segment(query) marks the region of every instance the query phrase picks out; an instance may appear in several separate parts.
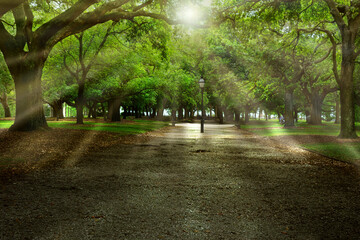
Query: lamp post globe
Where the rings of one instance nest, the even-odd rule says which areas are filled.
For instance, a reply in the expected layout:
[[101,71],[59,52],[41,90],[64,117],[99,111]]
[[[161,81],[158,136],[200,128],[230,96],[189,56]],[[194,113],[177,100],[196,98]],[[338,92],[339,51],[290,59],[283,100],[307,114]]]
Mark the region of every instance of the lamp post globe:
[[200,89],[204,89],[205,82],[203,78],[201,77],[199,81],[199,83]]

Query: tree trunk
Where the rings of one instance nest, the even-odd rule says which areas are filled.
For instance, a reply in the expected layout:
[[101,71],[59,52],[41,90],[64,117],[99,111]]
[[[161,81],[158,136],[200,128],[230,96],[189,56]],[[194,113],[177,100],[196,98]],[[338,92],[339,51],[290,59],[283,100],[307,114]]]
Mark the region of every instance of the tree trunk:
[[3,107],[5,115],[5,118],[11,117],[11,114],[10,109],[8,105],[7,96],[6,92],[4,91],[0,99],[0,101]]
[[336,101],[335,112],[336,110],[335,117],[335,124],[339,124],[340,122],[340,103],[338,95],[336,93]]
[[85,80],[81,80],[78,84],[78,95],[76,101],[76,108],[77,114],[76,116],[77,120],[76,124],[83,124],[83,120],[84,116],[83,112],[84,100],[85,82]]
[[240,111],[237,109],[234,110],[235,118],[235,126],[238,128],[240,128]]
[[298,123],[298,111],[296,107],[294,109],[294,118],[296,123]]
[[163,115],[164,109],[161,105],[161,108],[160,106],[157,112],[157,119],[159,120],[163,120]]
[[346,65],[342,71],[345,74],[342,74],[342,82],[340,88],[340,92],[341,120],[341,124],[339,138],[357,138],[355,127],[355,108],[354,93],[352,76],[353,72],[353,66]]
[[179,120],[183,120],[184,116],[183,115],[183,109],[184,108],[180,107],[178,109],[178,118]]
[[104,103],[101,103],[101,107],[104,120],[105,122],[107,119],[106,109]]
[[223,107],[219,106],[217,108],[217,114],[219,121],[220,124],[223,124],[224,122],[224,120],[222,108]]
[[[43,106],[41,83],[42,70],[45,60],[42,61],[36,56],[33,57],[38,61],[20,61],[16,64],[9,67],[10,71],[12,74],[15,83],[16,99],[16,111],[15,120],[14,124],[10,128],[10,130],[15,131],[29,131],[48,127],[45,117]],[[8,62],[8,66],[10,65]]]
[[195,110],[191,109],[190,112],[190,118],[193,119],[194,117]]
[[285,113],[284,115],[285,123],[284,127],[291,127],[295,126],[294,121],[293,110],[294,112],[293,99],[293,90],[286,90],[285,95]]
[[53,113],[52,117],[55,117],[58,121],[58,119],[62,119],[64,118],[63,113],[63,102],[60,100],[58,100],[53,102],[49,105],[51,106],[53,110],[52,113]]
[[120,109],[121,103],[120,99],[111,99],[109,102],[109,118],[111,122],[114,122],[121,121],[120,113]]
[[185,119],[189,119],[189,111],[185,106]]
[[171,116],[172,126],[175,126],[176,120],[176,111],[174,108],[171,112]]
[[321,116],[322,112],[322,108],[323,100],[321,96],[320,96],[318,92],[314,92],[311,97],[310,112],[310,120],[309,124],[316,125],[321,125],[322,121]]
[[153,107],[152,110],[151,118],[155,118],[156,116],[156,107]]

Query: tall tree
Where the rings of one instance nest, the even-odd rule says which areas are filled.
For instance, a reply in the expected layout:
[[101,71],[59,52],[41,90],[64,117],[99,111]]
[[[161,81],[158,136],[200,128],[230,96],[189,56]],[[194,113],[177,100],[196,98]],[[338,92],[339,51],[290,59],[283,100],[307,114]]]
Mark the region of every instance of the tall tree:
[[[44,64],[50,52],[55,44],[67,37],[81,32],[95,25],[110,21],[118,21],[126,19],[131,20],[140,16],[163,19],[167,20],[166,16],[162,12],[164,1],[161,0],[157,1],[152,0],[139,2],[134,0],[117,0],[109,1],[79,0],[70,6],[60,2],[48,5],[54,9],[54,14],[62,10],[61,13],[50,19],[35,19],[35,16],[41,16],[41,10],[36,3],[25,2],[12,10],[12,18],[16,28],[14,32],[5,25],[4,21],[0,22],[0,49],[3,54],[8,67],[15,83],[16,95],[16,115],[14,125],[9,129],[14,130],[32,130],[40,128],[47,127],[42,104],[41,77]],[[40,10],[36,15],[32,12],[36,10]]]

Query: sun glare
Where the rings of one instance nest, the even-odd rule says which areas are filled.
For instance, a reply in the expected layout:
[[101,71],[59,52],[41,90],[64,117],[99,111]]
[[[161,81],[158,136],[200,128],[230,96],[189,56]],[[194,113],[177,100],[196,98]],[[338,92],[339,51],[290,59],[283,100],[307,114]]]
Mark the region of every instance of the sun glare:
[[201,13],[198,8],[199,7],[193,6],[189,6],[182,8],[177,14],[179,19],[185,23],[190,24],[199,24],[200,16],[201,18]]

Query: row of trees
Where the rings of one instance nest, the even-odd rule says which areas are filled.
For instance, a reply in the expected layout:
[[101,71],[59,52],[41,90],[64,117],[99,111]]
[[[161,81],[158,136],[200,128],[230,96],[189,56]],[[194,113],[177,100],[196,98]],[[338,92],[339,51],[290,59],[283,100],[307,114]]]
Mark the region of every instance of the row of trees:
[[260,108],[266,112],[285,116],[285,127],[293,126],[299,112],[305,113],[310,124],[321,124],[322,116],[334,112],[337,123],[341,119],[341,138],[356,138],[355,126],[356,106],[359,102],[360,83],[353,74],[359,71],[355,61],[360,52],[357,47],[360,18],[358,1],[311,0],[291,1],[214,1],[208,15],[212,17],[204,20],[203,29],[185,28],[174,24],[179,22],[172,10],[182,1],[100,1],[81,0],[73,2],[61,1],[22,1],[2,16],[0,27],[0,48],[4,58],[0,69],[2,88],[1,103],[14,85],[16,92],[16,116],[12,130],[32,130],[47,126],[42,106],[45,101],[53,108],[56,115],[61,117],[61,107],[64,102],[77,108],[77,122],[82,125],[84,105],[95,118],[100,113],[113,121],[120,121],[119,107],[130,108],[137,112],[146,111],[161,118],[165,108],[170,109],[174,117],[177,113],[179,118],[188,117],[199,109],[200,97],[197,81],[202,75],[206,81],[206,91],[205,102],[208,108],[214,110],[220,122],[234,119],[238,124],[242,115],[244,123],[248,121],[250,112]]

